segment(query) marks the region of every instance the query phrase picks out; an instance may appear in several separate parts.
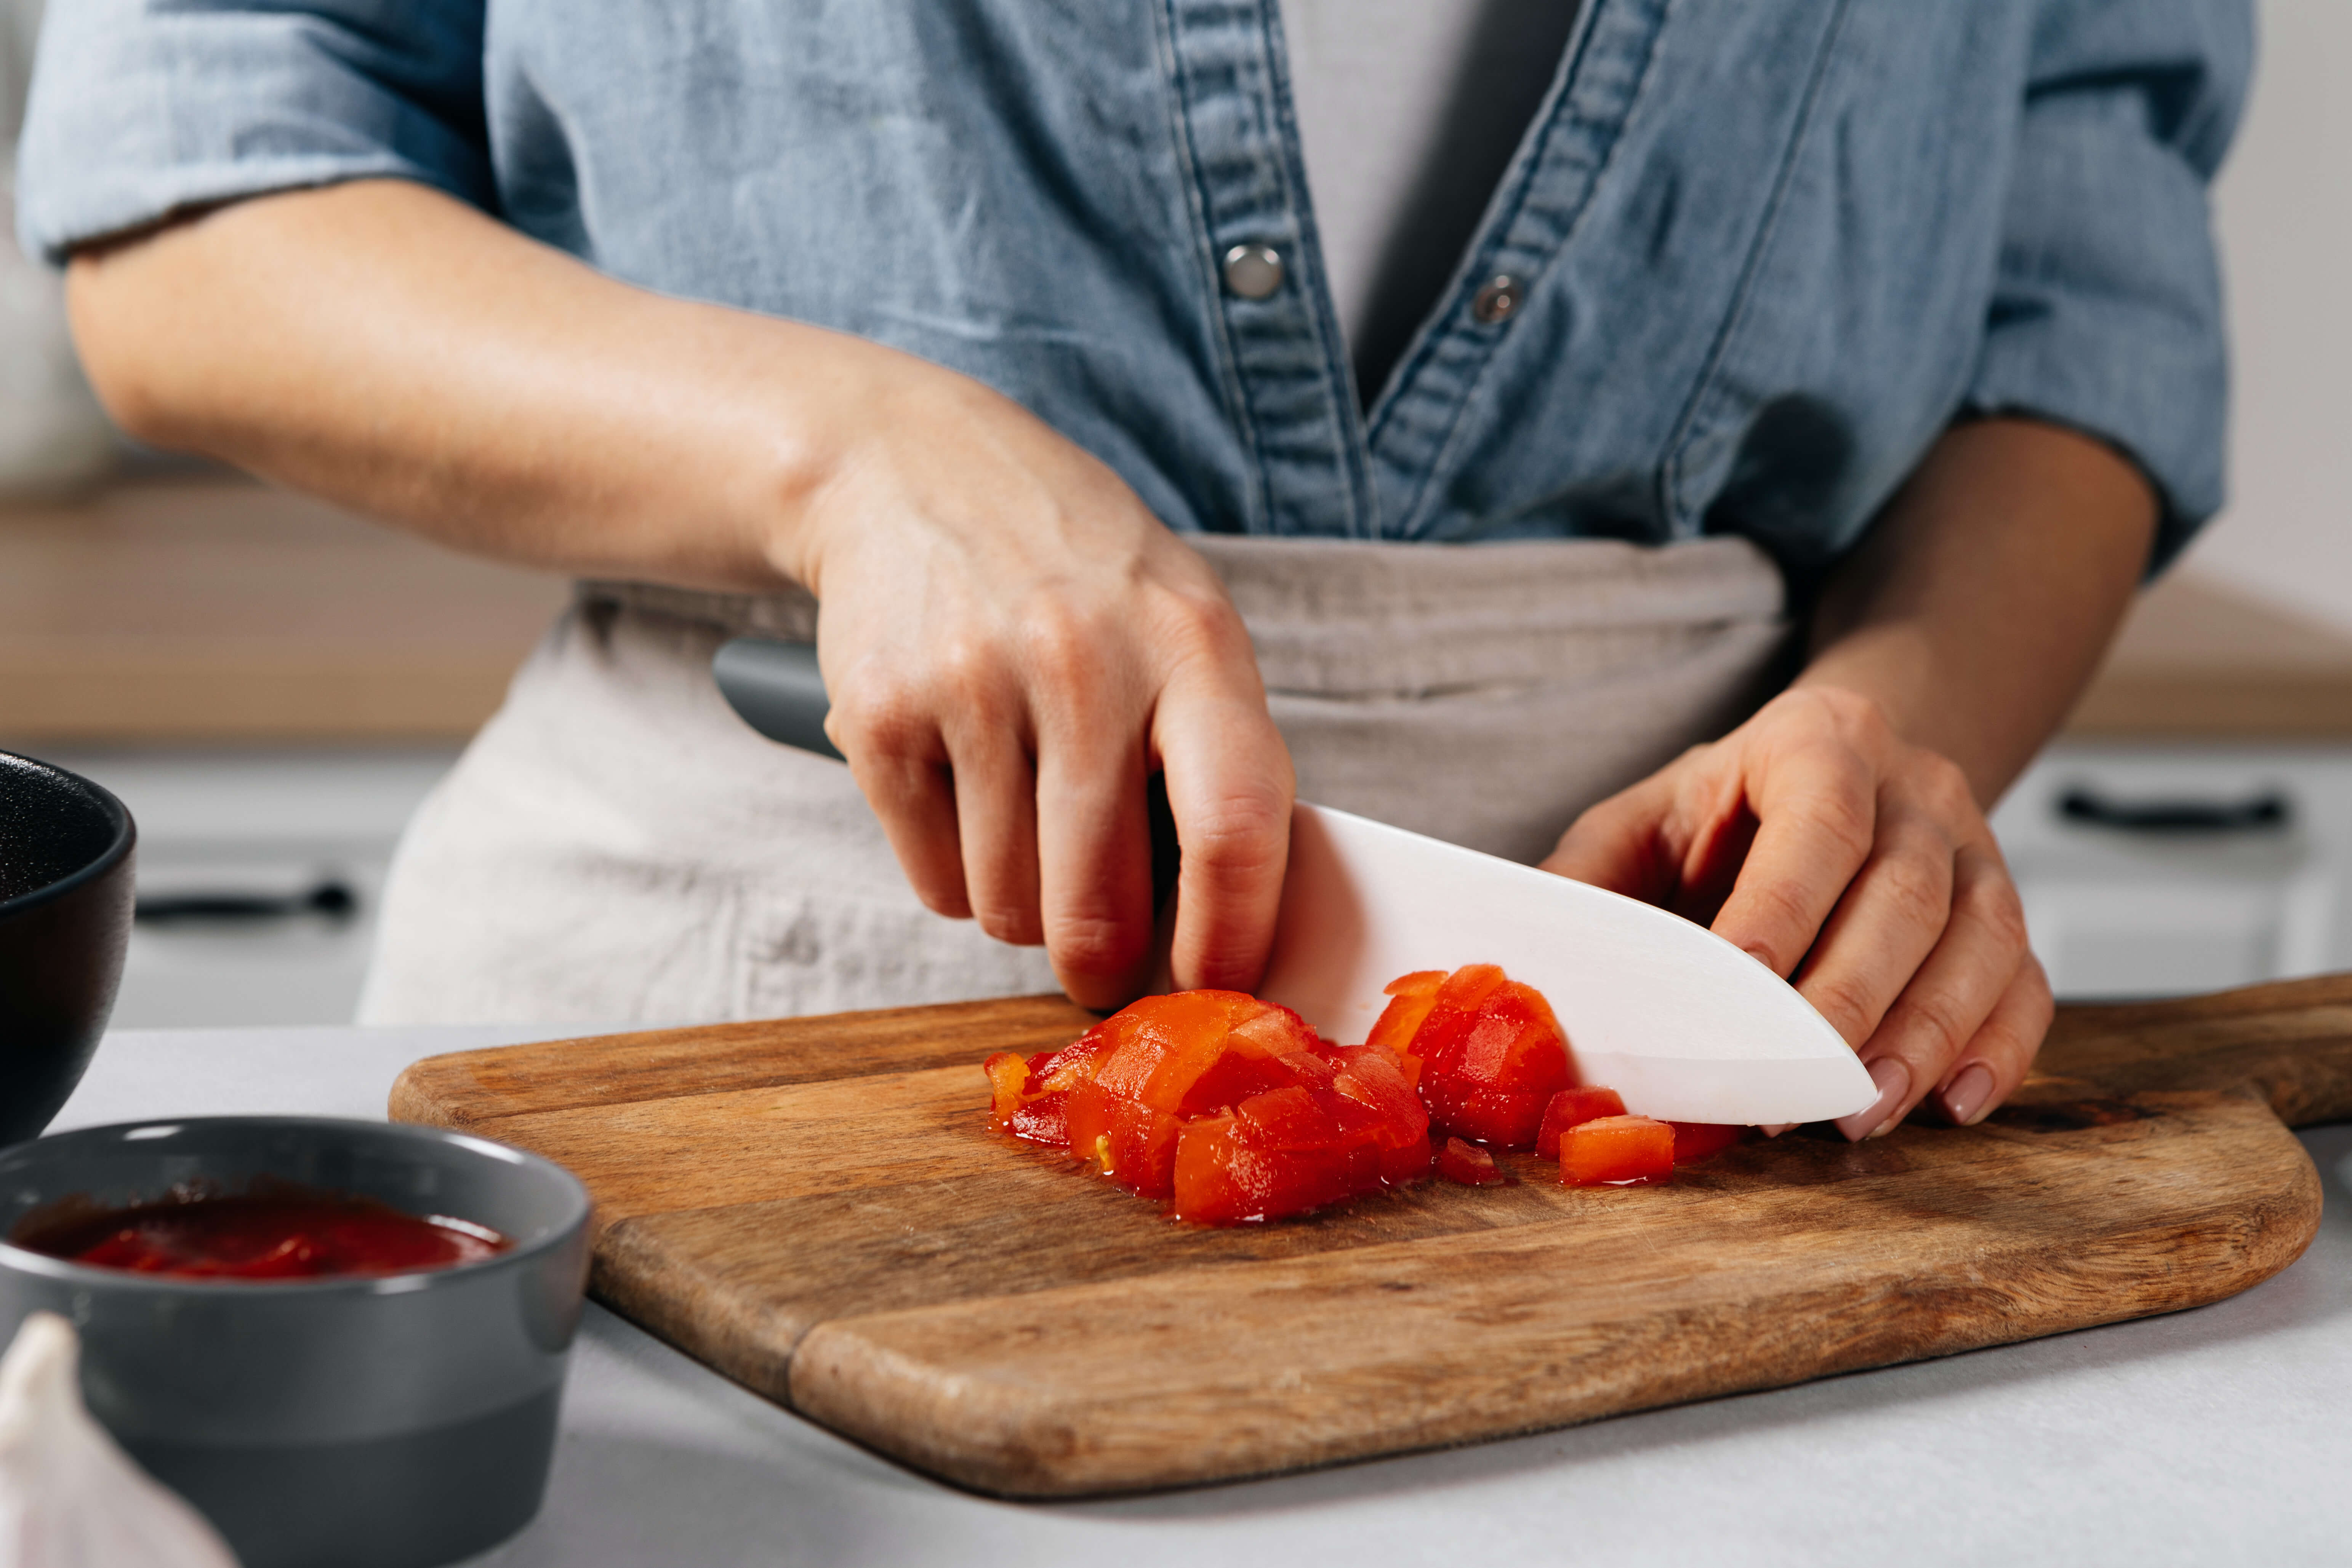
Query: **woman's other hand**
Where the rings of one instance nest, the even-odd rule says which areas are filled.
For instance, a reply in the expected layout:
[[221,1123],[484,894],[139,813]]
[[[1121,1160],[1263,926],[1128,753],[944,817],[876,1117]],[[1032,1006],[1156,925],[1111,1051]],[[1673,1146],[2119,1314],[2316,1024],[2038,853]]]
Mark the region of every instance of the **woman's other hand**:
[[1663,771],[1586,812],[1567,832],[1546,868],[1661,905],[1709,926],[1793,984],[1858,1052],[1881,1092],[1876,1102],[1837,1124],[1856,1140],[1891,1128],[1931,1094],[1946,1120],[1969,1124],[2000,1102],[2024,1079],[2053,1014],[2052,991],[2028,945],[2019,898],[1987,822],[1956,763],[1901,739],[1870,699],[1832,688],[1787,691],[1720,742],[1695,748]]
[[1882,1091],[1876,1103],[1838,1124],[1857,1140],[1885,1130],[1927,1099],[1951,1121],[1979,1121],[2021,1082],[2053,1012],[2050,984],[2027,946],[2019,899],[1983,815],[2061,722],[2093,672],[2146,566],[2157,521],[2157,498],[2134,465],[2098,440],[2025,418],[1990,418],[1957,425],[1938,440],[1862,543],[1829,577],[1814,615],[1808,665],[1795,686],[1736,731],[1587,812],[1565,835],[1548,868],[1661,903],[1707,923],[1795,984],[1858,1051]]

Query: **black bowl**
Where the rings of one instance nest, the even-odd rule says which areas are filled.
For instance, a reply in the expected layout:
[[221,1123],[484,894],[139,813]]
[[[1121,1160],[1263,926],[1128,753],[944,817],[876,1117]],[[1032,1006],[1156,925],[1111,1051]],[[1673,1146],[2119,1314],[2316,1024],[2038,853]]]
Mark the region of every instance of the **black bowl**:
[[373,1198],[415,1215],[445,1215],[493,1227],[515,1242],[510,1250],[455,1267],[400,1275],[264,1280],[192,1279],[89,1267],[0,1242],[0,1344],[36,1310],[72,1319],[82,1336],[81,1387],[89,1409],[137,1461],[211,1518],[247,1568],[425,1568],[482,1552],[520,1530],[539,1509],[555,1442],[561,1384],[581,1309],[588,1261],[590,1198],[576,1178],[546,1159],[467,1134],[416,1126],[289,1116],[175,1119],[71,1131],[0,1151],[0,1237],[62,1201],[131,1207],[192,1182],[234,1192],[263,1178]]
[[119,985],[132,917],[134,826],[125,807],[109,792],[60,768],[0,751],[0,1145],[35,1136],[47,1125],[79,1082],[105,1027]]

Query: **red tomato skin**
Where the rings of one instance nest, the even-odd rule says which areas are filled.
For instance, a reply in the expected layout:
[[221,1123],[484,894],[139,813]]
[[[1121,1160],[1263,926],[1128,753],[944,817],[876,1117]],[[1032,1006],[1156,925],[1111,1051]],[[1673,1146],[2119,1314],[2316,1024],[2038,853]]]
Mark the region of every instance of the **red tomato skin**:
[[1394,1126],[1399,1143],[1425,1140],[1430,1121],[1429,1111],[1415,1089],[1406,1061],[1383,1047],[1370,1046],[1333,1049],[1331,1056],[1338,1067],[1332,1084],[1334,1091],[1366,1108]]
[[1502,1149],[1528,1149],[1535,1142],[1543,1112],[1551,1096],[1549,1092],[1516,1093],[1490,1089],[1451,1075],[1426,1079],[1421,1092],[1430,1110],[1433,1123],[1458,1136]]
[[1102,1058],[1116,1046],[1121,1035],[1110,1027],[1111,1020],[1104,1020],[1087,1031],[1068,1046],[1031,1058],[1030,1070],[1037,1085],[1045,1090],[1066,1090],[1093,1077]]
[[1013,1097],[1000,1124],[1019,1138],[1067,1148],[1142,1197],[1173,1197],[1178,1217],[1219,1225],[1282,1217],[1427,1174],[1432,1162],[1428,1113],[1412,1086],[1418,1065],[1381,1047],[1328,1047],[1295,1013],[1235,993],[1203,992],[1148,998],[1103,1021],[1068,1047],[1024,1059],[1007,1052],[989,1059],[992,1110],[1001,1095]]
[[[1401,1048],[1418,1068],[1418,1091],[1435,1122],[1453,1133],[1504,1148],[1525,1149],[1536,1142],[1549,1098],[1570,1084],[1570,1071],[1565,1039],[1547,1002],[1534,988],[1508,980],[1497,965],[1472,963],[1454,971],[1437,986],[1423,1023]],[[1391,987],[1417,996],[1426,975],[1405,976]]]
[[1569,1185],[1630,1184],[1669,1180],[1673,1174],[1675,1138],[1672,1125],[1650,1118],[1630,1115],[1595,1119],[1568,1129],[1561,1137],[1559,1156],[1562,1183]]
[[1051,1091],[1035,1097],[1020,1106],[1011,1117],[1006,1129],[1015,1138],[1049,1146],[1066,1149],[1070,1143],[1066,1114],[1069,1091]]
[[1090,1082],[1070,1091],[1066,1110],[1068,1147],[1076,1153],[1094,1160],[1103,1173],[1142,1197],[1167,1197],[1171,1189],[1176,1139],[1181,1124],[1174,1116],[1108,1092],[1099,1082]]
[[1228,1052],[1216,1059],[1190,1087],[1177,1108],[1178,1116],[1190,1118],[1229,1110],[1250,1097],[1295,1083],[1297,1076],[1286,1068],[1285,1058],[1251,1057],[1238,1052]]
[[1457,1137],[1448,1137],[1444,1146],[1437,1152],[1435,1162],[1438,1173],[1454,1183],[1469,1185],[1498,1184],[1506,1179],[1496,1164],[1492,1154],[1486,1150],[1466,1142]]
[[1380,1174],[1382,1184],[1392,1186],[1412,1184],[1426,1179],[1432,1172],[1434,1157],[1429,1138],[1425,1132],[1412,1142],[1397,1148],[1382,1148],[1380,1152]]
[[1175,1216],[1192,1223],[1225,1226],[1289,1217],[1369,1191],[1379,1185],[1379,1161],[1370,1148],[1284,1150],[1253,1147],[1237,1116],[1197,1121],[1184,1127],[1178,1142],[1172,1182]]
[[1255,1096],[1235,1108],[1234,1138],[1250,1148],[1272,1152],[1326,1151],[1343,1147],[1346,1142],[1333,1118],[1318,1100],[1314,1090],[1293,1085]]
[[1671,1122],[1674,1132],[1674,1162],[1677,1166],[1705,1160],[1741,1142],[1747,1131],[1742,1125]]
[[1602,1117],[1626,1114],[1622,1099],[1614,1090],[1601,1087],[1572,1086],[1553,1095],[1545,1109],[1536,1142],[1536,1153],[1544,1158],[1557,1160],[1561,1134],[1570,1127]]

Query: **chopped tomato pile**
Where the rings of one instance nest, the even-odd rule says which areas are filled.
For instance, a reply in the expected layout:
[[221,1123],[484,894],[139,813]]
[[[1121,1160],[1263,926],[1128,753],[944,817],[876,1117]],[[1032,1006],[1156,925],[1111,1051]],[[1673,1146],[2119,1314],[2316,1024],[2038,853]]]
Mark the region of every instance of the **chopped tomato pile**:
[[1144,999],[1097,1025],[1066,1048],[1026,1059],[1003,1052],[987,1061],[997,1125],[1021,1138],[1069,1149],[1141,1197],[1171,1199],[1178,1218],[1218,1226],[1286,1216],[1425,1175],[1430,1166],[1429,1114],[1414,1093],[1412,1066],[1384,1047],[1328,1046],[1293,1012],[1235,992],[1198,991]]
[[1737,1142],[1745,1130],[1632,1116],[1613,1090],[1573,1083],[1568,1041],[1542,994],[1488,963],[1406,974],[1385,988],[1391,999],[1362,1047],[1328,1045],[1293,1011],[1235,992],[1197,991],[1146,998],[1102,1021],[1067,1047],[1027,1058],[1002,1052],[985,1061],[995,1125],[1025,1141],[1066,1149],[1139,1196],[1170,1201],[1178,1218],[1217,1226],[1286,1217],[1436,1173],[1462,1185],[1486,1186],[1509,1182],[1492,1152],[1529,1150],[1559,1163],[1560,1181],[1574,1185],[1655,1182]]

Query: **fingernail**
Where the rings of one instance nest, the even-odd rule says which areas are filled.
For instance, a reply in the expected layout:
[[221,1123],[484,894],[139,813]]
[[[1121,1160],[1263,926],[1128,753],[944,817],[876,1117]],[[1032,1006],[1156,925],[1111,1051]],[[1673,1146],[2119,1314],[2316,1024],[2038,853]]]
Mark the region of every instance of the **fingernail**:
[[1909,1089],[1909,1071],[1901,1060],[1888,1056],[1867,1065],[1870,1077],[1881,1092],[1870,1107],[1837,1121],[1834,1125],[1851,1141],[1859,1142],[1883,1130]]
[[1777,1138],[1800,1124],[1798,1123],[1761,1125],[1759,1130],[1768,1138]]
[[1940,1096],[1943,1110],[1954,1124],[1959,1126],[1973,1125],[1989,1110],[1994,1079],[1988,1067],[1979,1062],[1967,1068]]

